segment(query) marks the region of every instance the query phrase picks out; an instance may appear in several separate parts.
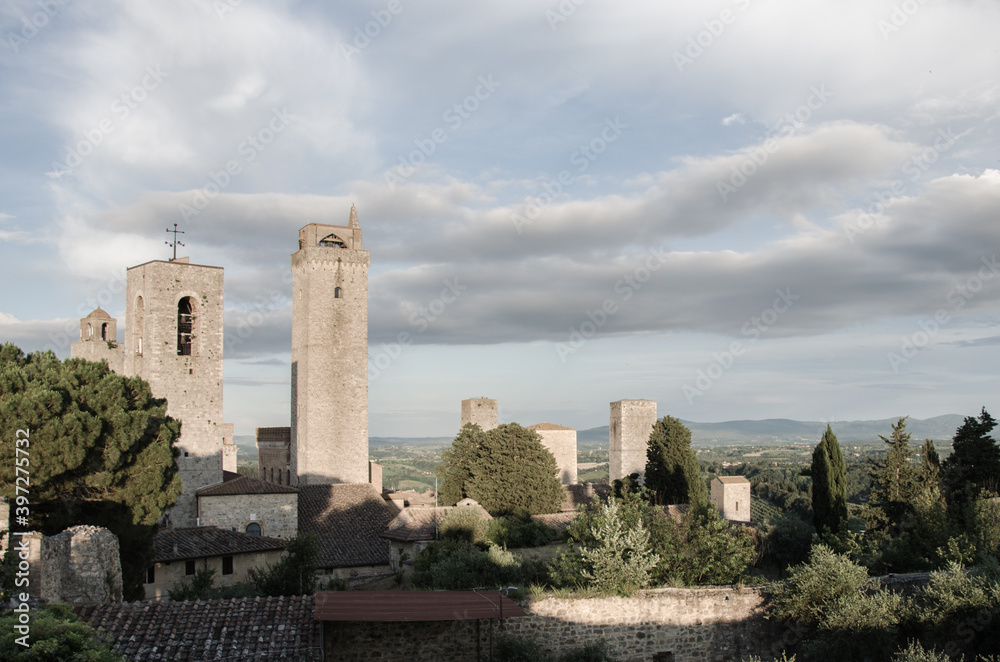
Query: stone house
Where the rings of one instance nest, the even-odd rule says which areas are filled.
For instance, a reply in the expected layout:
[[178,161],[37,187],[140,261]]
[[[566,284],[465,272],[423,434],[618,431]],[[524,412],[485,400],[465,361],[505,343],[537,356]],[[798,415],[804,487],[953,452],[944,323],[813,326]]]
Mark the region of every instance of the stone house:
[[168,597],[168,591],[184,580],[190,580],[199,569],[207,568],[215,570],[216,585],[226,586],[247,580],[248,569],[262,567],[266,564],[278,562],[284,552],[288,541],[279,539],[204,526],[192,528],[167,529],[157,533],[154,539],[154,563],[148,568],[144,587],[146,600],[159,600]]
[[718,476],[711,481],[711,501],[719,510],[724,519],[737,522],[751,522],[751,485],[748,479],[742,476]]
[[299,490],[294,487],[257,479],[226,471],[223,482],[197,490],[198,525],[209,526],[255,535],[287,539],[295,536],[298,528],[298,506]]

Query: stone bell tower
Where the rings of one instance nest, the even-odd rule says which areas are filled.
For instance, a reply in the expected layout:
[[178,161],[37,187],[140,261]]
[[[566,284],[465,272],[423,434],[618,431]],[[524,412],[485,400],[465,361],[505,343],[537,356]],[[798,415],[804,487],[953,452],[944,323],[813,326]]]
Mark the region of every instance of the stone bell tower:
[[291,256],[293,280],[290,461],[293,485],[369,482],[368,429],[367,316],[367,280],[370,263],[369,251],[362,250],[362,236],[356,209],[352,206],[347,226],[308,224],[299,230],[298,251]]
[[169,261],[151,261],[128,269],[126,293],[125,376],[137,375],[148,381],[154,396],[167,399],[167,414],[181,421],[181,434],[176,445],[182,454],[176,459],[184,490],[169,513],[171,525],[178,527],[196,526],[196,493],[198,489],[223,481],[224,437],[232,434],[232,427],[223,424],[223,268],[190,264],[187,257]]

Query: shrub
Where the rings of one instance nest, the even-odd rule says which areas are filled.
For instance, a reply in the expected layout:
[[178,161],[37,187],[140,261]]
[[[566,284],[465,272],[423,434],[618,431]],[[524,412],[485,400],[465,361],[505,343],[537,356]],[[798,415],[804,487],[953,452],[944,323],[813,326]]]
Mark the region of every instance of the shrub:
[[522,586],[537,580],[538,569],[535,564],[523,562],[513,554],[499,547],[492,547],[486,552],[473,546],[453,541],[438,541],[430,545],[420,553],[414,563],[413,582],[416,587],[437,590],[464,590],[477,587]]
[[33,613],[29,638],[30,646],[26,648],[15,641],[21,636],[13,627],[19,624],[18,615],[10,612],[0,619],[0,660],[31,660],[39,662],[122,662],[122,658],[108,644],[103,641],[95,630],[77,618],[71,607],[63,603],[49,603],[42,611]]
[[651,571],[659,560],[659,556],[650,549],[648,533],[640,521],[634,528],[627,528],[620,514],[618,502],[614,500],[602,507],[592,530],[595,541],[594,547],[584,547],[580,552],[583,561],[588,567],[583,570],[582,577],[591,581],[598,590],[626,595],[649,585]]
[[489,522],[479,509],[470,507],[456,507],[447,513],[441,522],[438,529],[441,539],[450,540],[472,544],[485,544]]
[[506,633],[500,635],[495,643],[491,662],[550,662],[554,659],[551,654],[543,648],[539,642],[534,637],[521,637]]
[[564,654],[559,658],[559,662],[620,662],[621,659],[613,654],[609,645],[605,639],[602,638],[596,641],[579,648],[572,649]]
[[487,523],[485,536],[488,541],[504,547],[517,548],[536,547],[546,545],[558,539],[561,535],[555,529],[533,520],[528,517],[518,517],[513,516],[495,518]]
[[316,573],[318,568],[319,548],[315,534],[308,533],[299,535],[290,539],[284,556],[274,564],[269,564],[263,569],[251,568],[248,573],[248,580],[257,595],[266,596],[312,595],[315,591],[317,579]]
[[853,596],[869,582],[866,569],[854,563],[845,556],[840,556],[824,545],[816,545],[812,550],[809,563],[792,568],[788,579],[776,586],[768,607],[770,613],[782,621],[794,620],[809,626],[815,626],[824,621],[836,601],[842,596]]

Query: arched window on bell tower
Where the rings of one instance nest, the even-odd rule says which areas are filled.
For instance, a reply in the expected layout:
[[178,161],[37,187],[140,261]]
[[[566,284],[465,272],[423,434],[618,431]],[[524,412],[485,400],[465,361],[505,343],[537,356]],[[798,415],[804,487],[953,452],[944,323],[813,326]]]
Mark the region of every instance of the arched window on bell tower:
[[177,354],[183,356],[188,356],[192,354],[192,343],[194,327],[194,312],[191,297],[182,297],[178,303],[177,324]]

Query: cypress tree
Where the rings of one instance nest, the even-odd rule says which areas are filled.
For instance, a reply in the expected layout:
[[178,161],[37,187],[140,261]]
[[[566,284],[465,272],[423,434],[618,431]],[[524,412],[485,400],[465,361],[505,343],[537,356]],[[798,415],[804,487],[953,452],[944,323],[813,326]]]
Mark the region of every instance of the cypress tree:
[[818,533],[829,532],[837,534],[846,528],[848,517],[846,501],[846,468],[838,441],[829,424],[820,441],[814,450],[811,468],[813,483],[812,501],[814,514],[814,524]]
[[892,433],[889,438],[879,435],[880,439],[889,446],[884,458],[871,461],[870,475],[872,484],[868,503],[865,507],[869,530],[877,530],[890,528],[896,529],[906,513],[912,510],[912,500],[917,490],[916,471],[910,460],[914,453],[909,444],[911,436],[906,430],[906,417],[901,417],[896,424],[892,424]]
[[670,416],[666,416],[654,424],[648,441],[645,485],[652,493],[657,504],[680,504],[707,501],[708,493],[707,487],[702,477],[696,454],[691,448],[691,432],[680,420]]
[[956,503],[978,497],[981,490],[985,489],[995,492],[1000,491],[1000,451],[995,440],[990,437],[990,433],[997,423],[983,407],[979,418],[966,416],[962,426],[957,429],[953,439],[953,452],[943,463],[942,476],[950,502]]
[[453,441],[452,446],[444,451],[442,455],[443,464],[436,467],[436,473],[439,480],[438,491],[438,498],[440,505],[445,506],[455,505],[459,501],[469,496],[466,490],[466,483],[471,477],[472,466],[486,435],[478,424],[470,423],[464,426]]

